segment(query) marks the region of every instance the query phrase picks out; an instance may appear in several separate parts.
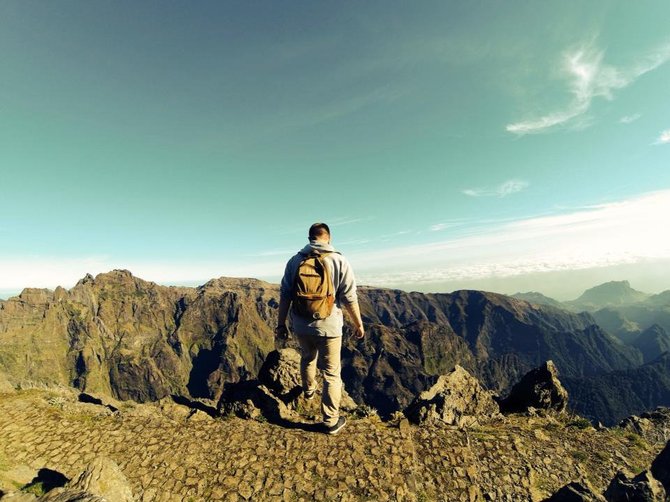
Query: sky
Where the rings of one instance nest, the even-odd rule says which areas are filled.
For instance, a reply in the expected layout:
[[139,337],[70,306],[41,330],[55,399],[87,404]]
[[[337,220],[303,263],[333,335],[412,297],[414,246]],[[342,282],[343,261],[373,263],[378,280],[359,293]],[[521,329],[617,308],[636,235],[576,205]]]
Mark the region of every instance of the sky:
[[2,0],[0,8],[0,299],[27,287],[72,287],[82,276],[123,268],[142,278],[164,284],[198,285],[218,276],[255,277],[277,282],[289,257],[306,243],[307,228],[318,220],[330,224],[334,246],[348,257],[360,284],[424,291],[450,291],[467,287],[500,292],[539,291],[559,299],[571,299],[600,282],[628,279],[634,288],[653,293],[670,289],[670,98],[670,3],[663,1],[505,1],[333,2],[219,1],[118,1],[114,2]]

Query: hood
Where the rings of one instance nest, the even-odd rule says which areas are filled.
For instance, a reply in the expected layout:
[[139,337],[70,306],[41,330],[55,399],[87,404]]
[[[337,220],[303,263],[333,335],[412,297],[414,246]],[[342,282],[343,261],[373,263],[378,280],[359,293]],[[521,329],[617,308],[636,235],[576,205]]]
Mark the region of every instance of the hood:
[[330,244],[314,241],[310,241],[310,243],[305,246],[299,253],[308,254],[313,250],[322,251],[337,252],[335,248]]

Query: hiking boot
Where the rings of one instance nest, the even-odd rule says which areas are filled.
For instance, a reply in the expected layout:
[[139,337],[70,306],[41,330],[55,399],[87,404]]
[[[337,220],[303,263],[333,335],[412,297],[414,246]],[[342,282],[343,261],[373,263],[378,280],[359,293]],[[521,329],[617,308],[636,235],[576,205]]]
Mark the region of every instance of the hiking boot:
[[330,427],[326,426],[326,430],[327,434],[333,435],[338,433],[345,425],[346,423],[346,419],[342,416],[340,416],[336,424]]

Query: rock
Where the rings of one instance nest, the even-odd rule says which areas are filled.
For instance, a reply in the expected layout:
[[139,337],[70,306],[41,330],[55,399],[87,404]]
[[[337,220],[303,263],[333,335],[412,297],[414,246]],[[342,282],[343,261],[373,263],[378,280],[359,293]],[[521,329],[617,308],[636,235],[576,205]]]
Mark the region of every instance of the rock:
[[98,457],[90,463],[84,471],[66,485],[66,488],[75,491],[77,490],[112,501],[119,502],[131,502],[135,501],[129,482],[119,467],[113,460],[103,457]]
[[39,502],[109,502],[114,499],[108,499],[79,490],[67,488],[57,488],[36,500]]
[[582,484],[577,482],[573,482],[562,487],[550,497],[544,500],[544,502],[600,502],[604,501],[603,497],[595,493],[590,489]]
[[502,400],[500,404],[501,410],[507,413],[524,412],[531,408],[561,412],[565,411],[568,401],[568,394],[558,379],[558,372],[552,361],[547,361],[541,366],[527,373],[512,389],[508,397]]
[[23,492],[12,492],[4,495],[0,492],[0,500],[3,502],[34,502],[38,500],[36,496],[32,494]]
[[259,418],[262,416],[267,419],[274,422],[281,422],[293,419],[294,415],[293,411],[278,397],[273,394],[265,385],[261,385],[256,381],[247,381],[227,385],[219,403],[219,412],[224,415],[228,415],[233,414],[241,418]]
[[0,372],[0,394],[5,394],[14,393],[16,389],[14,385],[10,382],[5,374]]
[[618,425],[618,427],[627,431],[635,433],[643,437],[648,441],[652,443],[656,443],[665,442],[667,437],[666,431],[670,426],[670,408],[660,407],[653,411],[643,413],[639,416],[632,415],[622,420]]
[[665,490],[661,485],[648,471],[644,471],[630,480],[622,471],[619,471],[612,480],[604,493],[605,497],[608,502],[624,502],[628,501],[651,502],[663,502],[665,499]]
[[34,469],[26,465],[18,465],[1,473],[0,484],[0,489],[4,483],[5,484],[21,486],[28,485],[31,481],[37,477],[37,471]]
[[[226,384],[218,405],[219,412],[224,415],[231,414],[247,419],[264,417],[274,422],[289,421],[295,419],[298,406],[308,411],[314,416],[320,415],[321,389],[317,389],[315,398],[308,402],[303,400],[300,369],[300,354],[292,348],[271,351],[262,366],[257,380]],[[340,409],[344,411],[354,411],[358,406],[343,388]]]
[[662,485],[669,494],[670,492],[670,441],[668,441],[665,447],[653,461],[650,469],[652,474]]
[[287,348],[279,350],[275,350],[269,353],[259,372],[258,379],[261,383],[271,390],[274,395],[290,400],[295,397],[301,392],[300,355],[297,351],[291,348]]
[[420,393],[406,409],[405,414],[410,421],[419,424],[440,421],[450,425],[467,426],[478,422],[483,419],[489,419],[499,416],[499,407],[493,399],[493,394],[483,389],[478,380],[472,376],[463,368],[457,365],[451,373],[440,376],[435,384],[428,390]]
[[188,419],[192,412],[191,407],[176,403],[172,397],[167,397],[160,400],[155,403],[156,407],[166,416],[175,421],[180,421]]

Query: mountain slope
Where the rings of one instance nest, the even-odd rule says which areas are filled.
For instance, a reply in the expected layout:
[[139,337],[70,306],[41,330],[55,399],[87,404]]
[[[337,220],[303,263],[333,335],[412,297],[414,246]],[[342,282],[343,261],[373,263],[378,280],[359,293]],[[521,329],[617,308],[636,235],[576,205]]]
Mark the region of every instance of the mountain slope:
[[579,414],[588,418],[600,420],[606,425],[612,425],[629,415],[636,414],[653,409],[662,404],[670,403],[670,353],[666,352],[655,360],[638,368],[613,372],[606,374],[582,378],[574,378],[566,377],[561,379],[569,394],[571,407]]
[[[171,394],[197,398],[218,399],[227,383],[255,378],[265,357],[275,346],[272,330],[277,320],[278,286],[251,279],[215,279],[197,288],[164,287],[139,279],[127,271],[119,270],[83,278],[72,290],[24,290],[20,296],[0,303],[0,366],[15,382],[29,380],[50,381],[140,402],[156,400]],[[343,380],[354,398],[377,407],[384,414],[406,407],[412,397],[458,363],[480,378],[486,386],[502,394],[526,372],[551,358],[563,377],[586,377],[636,367],[643,361],[639,351],[619,343],[595,324],[593,317],[481,291],[458,291],[452,294],[424,294],[385,289],[360,288],[359,295],[368,335],[362,342],[346,337],[343,350]]]
[[638,349],[642,353],[645,363],[649,362],[655,359],[665,352],[670,351],[670,336],[661,326],[654,324],[639,335],[632,344],[632,346]]
[[538,292],[532,291],[524,293],[519,292],[510,296],[513,298],[525,301],[529,303],[534,303],[540,305],[547,305],[555,308],[564,309],[567,307],[564,304],[552,298],[546,296]]

